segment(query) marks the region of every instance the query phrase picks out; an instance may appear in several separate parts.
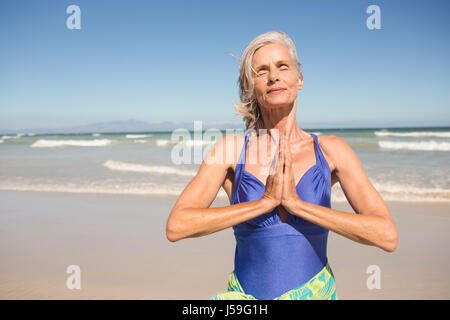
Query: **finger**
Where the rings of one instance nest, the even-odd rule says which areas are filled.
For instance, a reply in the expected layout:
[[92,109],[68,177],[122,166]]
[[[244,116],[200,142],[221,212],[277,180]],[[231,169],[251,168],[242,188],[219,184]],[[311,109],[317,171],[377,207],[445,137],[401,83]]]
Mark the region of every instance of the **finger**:
[[284,168],[286,171],[286,164],[287,164],[289,160],[287,156],[287,150],[289,147],[287,143],[286,137],[283,136],[283,164],[285,168]]
[[277,146],[276,153],[278,161],[278,164],[276,173],[278,174],[282,174],[283,172],[283,157],[282,146],[279,141]]
[[287,170],[289,170],[291,165],[291,158],[290,149],[289,145],[286,145],[285,154],[285,165]]
[[285,150],[285,146],[284,142],[281,142],[280,151],[280,173],[282,174],[284,173],[286,157]]
[[286,183],[290,185],[289,186],[292,184],[294,184],[294,179],[292,171],[292,161],[289,144],[288,143],[285,152],[285,171],[284,175]]
[[287,152],[288,147],[285,145],[283,152],[283,156],[284,162],[283,160],[284,170],[283,175],[284,183],[284,187],[286,187],[288,185],[290,172],[289,161],[288,155]]
[[277,173],[278,171],[279,156],[277,150],[279,149],[277,148],[274,153],[272,158],[271,165],[269,169],[269,175],[273,175]]

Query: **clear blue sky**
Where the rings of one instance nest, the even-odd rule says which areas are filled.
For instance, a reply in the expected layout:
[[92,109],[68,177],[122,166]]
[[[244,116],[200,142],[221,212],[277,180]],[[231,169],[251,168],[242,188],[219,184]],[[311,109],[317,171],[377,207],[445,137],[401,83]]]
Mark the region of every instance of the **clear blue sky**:
[[[231,103],[238,100],[238,61],[226,52],[240,56],[250,41],[259,34],[272,30],[283,30],[292,38],[297,47],[304,77],[304,88],[299,94],[297,118],[300,123],[336,123],[347,121],[357,124],[373,124],[417,122],[450,125],[450,1],[181,1],[101,1],[95,0],[43,1],[1,0],[0,6],[0,129],[50,128],[103,121],[136,119],[151,122],[167,121],[241,121]],[[69,30],[66,26],[66,8],[73,3],[81,8],[81,30]],[[381,30],[369,30],[366,26],[366,9],[372,3],[381,8]]]

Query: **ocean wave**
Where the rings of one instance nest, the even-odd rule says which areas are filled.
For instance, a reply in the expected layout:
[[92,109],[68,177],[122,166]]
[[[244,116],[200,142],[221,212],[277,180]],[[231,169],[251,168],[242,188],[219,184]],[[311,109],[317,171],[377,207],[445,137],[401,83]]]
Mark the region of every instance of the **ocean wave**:
[[168,146],[170,145],[174,145],[178,143],[176,142],[174,142],[170,140],[164,139],[157,139],[156,141],[156,145],[162,147]]
[[402,149],[414,150],[431,151],[450,151],[450,142],[439,142],[431,140],[431,141],[406,142],[390,141],[378,141],[379,147],[383,149],[393,149],[397,150]]
[[211,145],[216,143],[216,141],[202,140],[187,140],[179,143],[182,144],[183,144],[189,147],[195,147],[207,145]]
[[0,143],[3,143],[5,141],[2,139],[0,139]]
[[431,137],[429,136],[435,137],[439,137],[450,138],[450,132],[423,132],[419,131],[415,132],[398,132],[380,131],[376,131],[373,133],[377,136],[382,136],[380,137],[387,136],[408,137]]
[[196,175],[196,171],[190,170],[181,169],[176,167],[166,166],[159,166],[144,164],[139,164],[129,163],[111,160],[107,160],[103,165],[107,168],[111,170],[116,170],[120,171],[133,172],[152,173],[173,175],[186,176],[192,177]]
[[[154,140],[148,139],[138,139],[123,141],[119,141],[107,139],[81,140],[56,140],[40,139],[30,145],[33,147],[54,147],[75,146],[79,146],[83,147],[90,146],[105,146],[110,145],[113,143],[125,144],[132,143],[146,144],[159,147],[172,147],[176,145],[182,145],[188,147],[199,147],[208,145],[212,145],[216,141],[198,140],[174,141],[167,139],[160,139]],[[5,135],[6,139],[10,139],[11,137]]]
[[2,136],[1,140],[2,138],[2,140],[11,139],[17,139],[25,135],[23,134],[25,133],[19,133],[14,136],[10,136],[8,135]]
[[119,194],[142,195],[179,195],[183,190],[178,190],[172,187],[162,187],[154,185],[148,185],[144,187],[127,187],[119,185],[106,186],[92,185],[80,185],[70,184],[66,185],[52,184],[39,184],[8,185],[0,184],[0,190],[30,191],[53,192],[82,193],[107,194]]
[[[450,189],[434,188],[427,188],[419,187],[407,184],[395,183],[385,182],[387,183],[382,183],[370,180],[376,190],[377,190],[384,201],[416,202],[450,202]],[[332,201],[341,202],[346,202],[347,199],[342,189],[338,183],[332,189]]]
[[150,137],[153,135],[149,134],[127,134],[125,137],[129,139],[134,139],[143,138]]
[[[38,183],[34,182],[30,183],[23,181],[19,183],[9,183],[3,180],[0,184],[0,190],[27,191],[50,192],[77,193],[100,194],[144,195],[162,195],[179,196],[183,190],[184,186],[165,185],[152,183],[141,183],[137,184],[133,183],[103,183],[95,182],[82,184],[76,183],[62,183],[58,184],[52,183]],[[439,203],[441,202],[450,203],[450,190],[422,189],[416,193],[400,192],[392,192],[382,191],[383,189],[380,185],[374,184],[374,186],[380,194],[383,200],[387,202],[391,201],[402,202],[428,202]],[[348,200],[339,185],[335,185],[332,189],[331,202],[347,202]],[[221,188],[218,193],[217,197],[222,198],[227,198],[226,192]]]
[[162,147],[178,145],[183,145],[189,147],[197,147],[209,145],[216,143],[216,141],[204,140],[189,139],[178,141],[174,141],[167,139],[160,139],[156,140],[156,145]]
[[99,136],[102,134],[98,133],[93,133],[92,136]]
[[[177,184],[179,185],[144,182],[128,182],[109,180],[105,181],[77,182],[70,181],[65,183],[61,182],[56,183],[53,181],[46,182],[29,180],[24,178],[15,180],[4,180],[0,181],[0,190],[31,191],[54,192],[81,193],[106,194],[141,195],[166,195],[179,196],[186,185]],[[450,202],[450,190],[437,188],[424,188],[405,184],[389,183],[383,183],[373,182],[375,188],[379,193],[384,201],[411,202]],[[339,184],[336,184],[332,189],[331,202],[346,202],[348,201]],[[217,196],[227,198],[225,191],[221,188]]]
[[[26,191],[49,192],[75,193],[96,194],[110,194],[133,195],[155,195],[178,196],[180,195],[184,188],[170,185],[165,185],[150,183],[136,185],[131,183],[102,184],[96,183],[79,184],[73,183],[62,184],[46,183],[10,183],[0,182],[0,190]],[[217,197],[222,198],[227,198],[227,194],[221,188],[218,193]]]
[[31,147],[40,147],[38,148],[47,147],[53,147],[74,146],[88,147],[97,146],[106,146],[111,144],[113,140],[105,139],[83,140],[51,140],[41,139],[31,144]]
[[441,197],[450,198],[450,189],[434,188],[426,188],[414,186],[406,184],[390,183],[382,183],[374,182],[373,184],[376,189],[381,192],[394,193],[405,193],[415,195],[435,197]]

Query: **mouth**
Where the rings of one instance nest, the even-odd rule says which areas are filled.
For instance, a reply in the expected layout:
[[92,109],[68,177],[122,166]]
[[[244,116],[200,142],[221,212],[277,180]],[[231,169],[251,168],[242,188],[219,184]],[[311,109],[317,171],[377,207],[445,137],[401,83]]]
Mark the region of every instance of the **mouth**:
[[278,93],[283,91],[287,89],[281,88],[273,88],[267,91],[268,94],[274,93]]

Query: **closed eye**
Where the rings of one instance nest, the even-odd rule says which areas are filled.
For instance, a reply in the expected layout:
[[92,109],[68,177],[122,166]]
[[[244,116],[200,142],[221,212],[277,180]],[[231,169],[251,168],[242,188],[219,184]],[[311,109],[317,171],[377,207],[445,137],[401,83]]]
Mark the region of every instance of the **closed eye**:
[[257,75],[260,76],[265,75],[267,72],[267,70],[261,70],[259,71],[258,71]]

